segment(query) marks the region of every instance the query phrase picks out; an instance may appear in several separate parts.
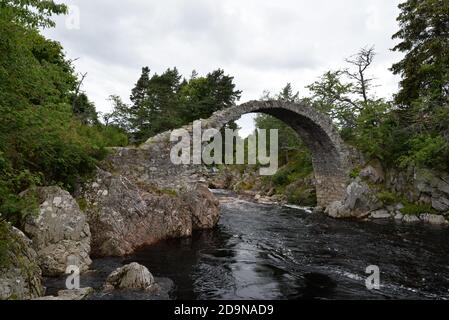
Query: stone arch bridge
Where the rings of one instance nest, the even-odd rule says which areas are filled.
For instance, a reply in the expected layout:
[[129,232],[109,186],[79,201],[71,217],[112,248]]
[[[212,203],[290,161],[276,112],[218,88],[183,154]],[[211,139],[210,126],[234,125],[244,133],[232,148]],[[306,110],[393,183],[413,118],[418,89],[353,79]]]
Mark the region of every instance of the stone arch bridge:
[[[349,180],[350,172],[353,166],[349,149],[344,143],[329,117],[317,111],[307,104],[276,101],[252,101],[216,112],[209,119],[200,119],[203,130],[211,128],[221,129],[228,123],[239,119],[242,115],[250,113],[262,113],[271,115],[281,120],[293,128],[311,152],[316,184],[318,206],[327,207],[331,202],[343,200]],[[139,147],[118,149],[118,153],[111,159],[115,169],[126,175],[132,176],[137,180],[160,187],[178,189],[188,188],[195,182],[205,180],[204,166],[198,165],[173,165],[170,160],[170,150],[175,143],[170,142],[171,131],[167,131],[151,138]],[[192,124],[182,127],[192,133]]]

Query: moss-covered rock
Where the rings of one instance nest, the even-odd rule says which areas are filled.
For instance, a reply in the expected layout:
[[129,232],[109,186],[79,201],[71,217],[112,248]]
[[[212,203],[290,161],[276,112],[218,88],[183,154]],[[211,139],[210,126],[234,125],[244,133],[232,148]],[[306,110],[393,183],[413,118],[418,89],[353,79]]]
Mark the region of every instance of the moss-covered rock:
[[37,256],[36,252],[32,249],[30,240],[19,230],[13,227],[5,221],[0,221],[0,300],[17,299],[30,299],[39,297],[44,294],[44,288],[42,284],[41,270],[37,264],[36,260]]

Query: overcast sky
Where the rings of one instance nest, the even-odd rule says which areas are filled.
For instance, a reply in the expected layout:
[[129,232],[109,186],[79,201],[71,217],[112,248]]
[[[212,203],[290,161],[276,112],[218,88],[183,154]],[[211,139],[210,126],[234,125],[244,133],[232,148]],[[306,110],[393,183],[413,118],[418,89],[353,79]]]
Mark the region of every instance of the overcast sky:
[[[389,50],[395,45],[390,36],[398,29],[396,21],[398,0],[221,0],[166,0],[162,1],[150,0],[70,0],[67,4],[76,6],[70,17],[57,17],[57,28],[44,31],[46,35],[61,42],[69,59],[79,58],[75,63],[78,73],[88,73],[82,88],[95,103],[98,111],[107,112],[111,107],[107,99],[109,95],[116,94],[128,101],[131,89],[139,77],[142,66],[149,66],[152,72],[161,73],[167,68],[176,66],[187,78],[194,68],[201,75],[218,68],[235,77],[237,88],[243,91],[241,102],[260,98],[264,90],[278,92],[288,81],[303,95],[308,95],[304,86],[311,83],[326,70],[345,67],[344,59],[356,52],[360,47],[375,45],[377,56],[371,72],[376,79],[378,95],[389,97],[397,88],[398,79],[387,69],[401,57]],[[238,123],[243,127],[242,136],[253,130],[251,117],[247,116]],[[79,27],[76,23],[79,10]]]

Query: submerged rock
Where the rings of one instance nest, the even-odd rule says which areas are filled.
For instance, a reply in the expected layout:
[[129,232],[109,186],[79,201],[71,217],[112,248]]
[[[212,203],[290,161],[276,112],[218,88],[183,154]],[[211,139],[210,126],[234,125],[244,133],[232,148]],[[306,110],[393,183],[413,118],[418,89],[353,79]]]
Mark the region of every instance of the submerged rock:
[[121,289],[142,290],[149,291],[155,289],[156,284],[153,276],[146,267],[134,262],[117,269],[110,274],[106,280],[104,288],[105,291],[108,291],[116,289]]
[[12,299],[17,300],[31,299],[39,297],[43,295],[45,290],[42,284],[42,279],[41,270],[36,261],[37,255],[35,251],[31,246],[31,240],[26,237],[21,231],[9,225],[8,223],[0,221],[0,275],[0,300]]
[[28,215],[24,227],[25,233],[31,238],[33,247],[37,253],[37,260],[42,270],[44,276],[55,276],[64,274],[68,265],[75,265],[79,268],[81,272],[87,270],[92,261],[89,256],[90,252],[90,244],[91,238],[90,229],[85,215],[80,209],[74,198],[66,191],[58,187],[40,187],[26,192],[31,192],[36,193],[39,203],[39,207],[37,215],[32,214]]

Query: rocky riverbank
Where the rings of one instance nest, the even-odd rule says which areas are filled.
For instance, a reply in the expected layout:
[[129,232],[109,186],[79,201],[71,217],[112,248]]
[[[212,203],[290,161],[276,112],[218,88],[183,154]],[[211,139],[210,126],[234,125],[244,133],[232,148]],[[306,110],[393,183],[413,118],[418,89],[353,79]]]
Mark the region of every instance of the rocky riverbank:
[[[313,212],[322,212],[336,219],[354,218],[364,220],[387,219],[409,223],[420,222],[441,225],[448,225],[449,209],[449,174],[427,170],[411,170],[406,172],[390,169],[385,171],[379,161],[373,161],[357,168],[351,173],[351,181],[347,188],[344,199],[330,204],[327,208],[315,207]],[[241,197],[254,202],[270,204],[274,203],[284,205],[289,203],[288,188],[279,193],[275,193],[272,184],[264,182],[262,177],[258,176],[255,170],[246,170],[242,171],[237,167],[226,167],[210,176],[209,187],[230,190],[236,192]],[[303,194],[302,199],[309,197],[313,192],[307,191],[314,188],[313,179],[305,179],[296,182],[301,184],[298,188]],[[304,202],[300,201],[291,204],[308,207],[310,200]]]
[[[232,189],[247,199],[260,203],[271,204],[288,204],[288,196],[274,191],[262,183],[261,177],[248,173],[241,175],[227,171],[212,175],[198,173],[208,171],[174,166],[167,158],[169,145],[163,140],[146,144],[144,148],[116,148],[97,170],[95,176],[81,184],[73,194],[55,186],[34,188],[22,193],[24,197],[32,195],[37,200],[37,208],[27,213],[21,231],[1,221],[0,256],[0,299],[32,299],[44,296],[45,290],[41,277],[56,277],[64,275],[68,265],[76,265],[81,273],[88,271],[92,262],[91,257],[126,256],[143,246],[152,244],[164,239],[191,236],[194,230],[213,228],[219,220],[219,203],[207,187]],[[326,208],[315,207],[313,212],[323,212],[334,218],[381,219],[391,219],[408,223],[419,222],[442,225],[448,225],[449,207],[449,175],[426,170],[419,170],[407,172],[384,170],[379,162],[371,162],[352,172],[344,199],[332,203]],[[93,294],[89,288],[78,291],[67,292],[63,290],[48,299],[85,299]],[[312,196],[313,178],[305,178],[294,185]],[[109,288],[113,290],[116,286],[111,284]]]
[[[120,150],[113,151],[107,160],[103,162],[93,178],[81,184],[73,195],[56,186],[35,188],[25,191],[22,196],[34,195],[38,206],[28,213],[21,231],[4,222],[0,222],[2,228],[0,247],[0,299],[32,299],[42,297],[45,293],[41,276],[56,277],[64,275],[68,265],[76,265],[81,273],[88,271],[92,262],[91,257],[128,255],[141,246],[148,245],[167,238],[192,236],[193,230],[213,228],[219,220],[219,203],[206,186],[200,182],[190,183],[181,179],[177,180],[171,176],[167,166],[161,164],[158,168],[159,179],[143,178],[139,168],[134,166],[132,162],[135,158],[122,158],[123,154],[140,154],[141,163],[144,167],[149,150],[138,149]],[[86,289],[78,292],[61,292],[49,299],[74,299],[87,298],[92,292]]]

